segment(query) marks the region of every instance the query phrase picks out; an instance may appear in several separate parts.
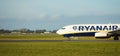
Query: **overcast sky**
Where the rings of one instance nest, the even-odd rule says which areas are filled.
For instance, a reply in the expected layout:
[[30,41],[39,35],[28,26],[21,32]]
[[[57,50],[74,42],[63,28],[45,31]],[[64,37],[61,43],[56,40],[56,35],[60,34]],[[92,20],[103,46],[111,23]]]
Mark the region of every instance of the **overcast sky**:
[[120,0],[0,0],[0,29],[15,29],[26,28],[34,30],[39,29],[44,29],[51,30],[58,29],[66,25],[75,24],[107,24],[111,23],[118,24],[120,23]]

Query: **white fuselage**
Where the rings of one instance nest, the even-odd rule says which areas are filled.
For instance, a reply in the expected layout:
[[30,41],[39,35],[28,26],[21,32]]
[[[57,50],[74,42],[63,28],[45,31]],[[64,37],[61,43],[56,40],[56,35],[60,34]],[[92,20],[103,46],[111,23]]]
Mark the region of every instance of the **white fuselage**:
[[[77,34],[78,36],[78,34],[88,35],[92,34],[93,36],[95,33],[102,32],[106,32],[106,33],[111,31],[118,30],[120,28],[120,24],[74,24],[76,25],[71,25],[65,26],[58,30],[57,33],[57,34],[64,35],[70,35]],[[84,34],[84,33],[85,33],[86,34]]]

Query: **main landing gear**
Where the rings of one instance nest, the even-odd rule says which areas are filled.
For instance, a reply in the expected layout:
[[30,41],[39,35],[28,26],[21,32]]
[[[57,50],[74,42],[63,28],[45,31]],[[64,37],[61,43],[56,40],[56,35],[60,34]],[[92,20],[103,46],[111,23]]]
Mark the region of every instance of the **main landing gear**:
[[114,40],[119,40],[118,34],[114,34]]

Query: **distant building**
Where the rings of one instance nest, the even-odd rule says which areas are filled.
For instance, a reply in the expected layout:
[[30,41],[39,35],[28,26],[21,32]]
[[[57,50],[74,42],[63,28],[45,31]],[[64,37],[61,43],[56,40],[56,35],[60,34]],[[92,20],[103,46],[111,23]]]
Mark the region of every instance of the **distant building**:
[[49,34],[51,32],[44,32],[44,34]]
[[11,32],[11,34],[20,34],[22,32]]

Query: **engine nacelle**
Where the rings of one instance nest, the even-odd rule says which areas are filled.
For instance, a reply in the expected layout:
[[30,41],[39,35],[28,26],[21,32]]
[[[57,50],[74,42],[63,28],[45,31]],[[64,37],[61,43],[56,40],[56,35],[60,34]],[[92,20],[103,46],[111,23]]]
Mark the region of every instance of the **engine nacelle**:
[[95,33],[95,37],[98,38],[109,38],[110,36],[108,33],[104,32],[98,32],[100,33]]

